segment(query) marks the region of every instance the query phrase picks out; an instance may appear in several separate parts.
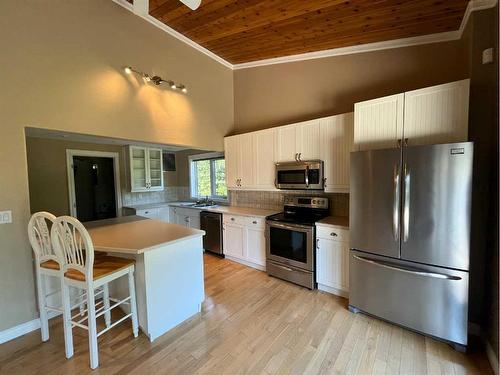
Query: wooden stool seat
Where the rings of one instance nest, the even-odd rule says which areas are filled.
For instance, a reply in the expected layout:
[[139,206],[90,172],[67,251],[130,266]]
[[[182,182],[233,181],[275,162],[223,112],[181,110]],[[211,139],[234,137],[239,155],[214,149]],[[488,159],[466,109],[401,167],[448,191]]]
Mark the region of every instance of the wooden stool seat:
[[50,260],[40,263],[40,267],[47,269],[58,270],[60,269],[59,265],[56,261],[52,260]]
[[[135,264],[135,261],[132,259],[128,259],[116,257],[108,256],[100,256],[95,259],[93,267],[93,279],[96,280],[106,276],[110,274],[121,270],[129,267]],[[65,274],[66,277],[75,280],[81,281],[85,281],[85,275],[79,271],[73,269],[69,269]]]
[[[52,260],[50,260],[40,263],[40,267],[47,269],[56,270],[60,270],[59,265],[56,261]],[[101,259],[107,257],[106,253],[100,252],[95,252],[95,262],[97,262]]]

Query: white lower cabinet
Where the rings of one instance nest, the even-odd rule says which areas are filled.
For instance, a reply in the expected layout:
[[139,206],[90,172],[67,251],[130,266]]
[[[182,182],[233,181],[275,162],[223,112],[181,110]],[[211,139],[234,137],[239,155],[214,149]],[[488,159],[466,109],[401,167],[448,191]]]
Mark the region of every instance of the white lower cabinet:
[[187,227],[196,229],[200,229],[200,210],[196,209],[191,209],[175,207],[169,207],[169,222],[172,223],[182,225]]
[[223,230],[224,254],[227,258],[258,269],[265,270],[266,257],[265,250],[265,220],[258,218],[234,215],[225,215],[223,217]]
[[317,230],[316,255],[316,281],[318,285],[318,289],[344,297],[348,297],[349,285],[349,251],[348,230],[332,226],[322,226],[321,230]]
[[135,214],[139,216],[146,217],[152,219],[159,219],[159,208],[149,208],[151,209],[136,210]]

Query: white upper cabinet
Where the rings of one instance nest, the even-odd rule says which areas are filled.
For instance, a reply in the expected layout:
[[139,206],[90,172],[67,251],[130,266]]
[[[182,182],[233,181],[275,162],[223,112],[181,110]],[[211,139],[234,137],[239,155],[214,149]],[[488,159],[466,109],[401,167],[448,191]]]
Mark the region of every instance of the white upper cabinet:
[[318,119],[285,126],[276,129],[276,140],[275,144],[276,152],[276,162],[285,162],[294,161],[298,159],[305,161],[306,160],[319,159],[320,149],[319,145],[320,141],[320,123]]
[[313,120],[297,124],[296,137],[296,151],[298,155],[299,160],[314,160],[320,158],[320,120]]
[[410,146],[419,145],[459,142],[467,141],[468,135],[469,79],[407,92],[405,93],[404,118],[404,136]]
[[349,113],[324,118],[320,119],[320,154],[319,159],[324,160],[325,192],[332,192],[349,193],[349,177],[350,153],[353,148],[354,114],[351,112]]
[[257,189],[262,189],[271,190],[275,188],[274,182],[275,178],[275,151],[274,147],[275,141],[275,135],[276,131],[273,129],[258,131],[254,133],[252,158],[254,162],[254,187]]
[[254,172],[255,158],[253,154],[254,144],[254,138],[253,133],[247,133],[239,136],[239,152],[238,163],[239,187],[252,188],[254,185],[254,178],[255,174]]
[[354,136],[355,150],[361,150],[398,147],[398,141],[403,140],[408,146],[467,141],[468,131],[469,79],[434,86],[355,104]]
[[160,149],[133,146],[129,146],[129,159],[130,171],[131,191],[134,192],[159,191],[163,190],[163,171],[162,150]]
[[355,150],[362,150],[388,148],[398,147],[398,140],[403,138],[404,95],[405,94],[398,94],[362,102],[355,104],[354,119],[354,138]]
[[276,129],[276,140],[275,144],[276,156],[276,162],[286,162],[295,161],[298,151],[297,152],[298,127],[295,125],[287,125]]
[[232,136],[224,138],[225,150],[225,166],[226,186],[233,189],[238,187],[239,179],[239,164],[240,153],[239,140],[239,136]]

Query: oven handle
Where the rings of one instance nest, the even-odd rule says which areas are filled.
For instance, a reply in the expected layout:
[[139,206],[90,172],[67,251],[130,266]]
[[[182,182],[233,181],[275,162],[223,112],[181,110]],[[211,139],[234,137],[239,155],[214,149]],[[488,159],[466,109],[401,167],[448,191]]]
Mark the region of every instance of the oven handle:
[[310,226],[309,226],[298,224],[289,223],[285,224],[280,223],[271,221],[268,221],[266,222],[268,226],[276,227],[286,229],[303,229],[307,231],[311,232],[313,228]]

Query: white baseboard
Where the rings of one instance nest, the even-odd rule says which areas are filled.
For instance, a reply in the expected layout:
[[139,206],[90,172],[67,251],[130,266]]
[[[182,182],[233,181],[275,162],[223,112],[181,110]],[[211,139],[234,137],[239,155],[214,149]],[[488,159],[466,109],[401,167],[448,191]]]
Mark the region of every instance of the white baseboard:
[[266,267],[252,262],[235,257],[229,255],[225,255],[225,258],[232,261],[257,269],[262,271],[266,271]]
[[318,290],[319,290],[332,294],[345,298],[347,298],[350,296],[349,295],[348,291],[332,287],[322,284],[317,284]]
[[499,375],[499,361],[489,341],[486,341],[486,351],[487,357],[493,370],[495,374],[495,375]]
[[[0,331],[0,344],[2,344],[12,340],[41,328],[40,319],[38,318],[32,320],[10,328],[2,331]],[[50,319],[51,319],[61,314],[61,313],[50,311],[48,314]]]

